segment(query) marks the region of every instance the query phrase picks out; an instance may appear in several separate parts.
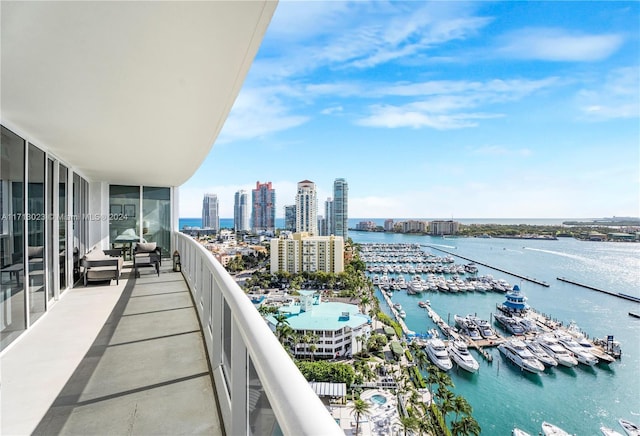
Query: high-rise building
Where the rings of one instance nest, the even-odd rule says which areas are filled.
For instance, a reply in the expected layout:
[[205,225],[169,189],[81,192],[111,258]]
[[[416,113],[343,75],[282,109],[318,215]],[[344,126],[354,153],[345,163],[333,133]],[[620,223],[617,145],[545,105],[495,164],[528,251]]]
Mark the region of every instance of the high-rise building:
[[285,205],[285,230],[289,231],[294,232],[296,227],[296,208],[295,204],[293,205]]
[[252,221],[251,225],[252,229],[255,233],[266,231],[267,232],[271,232],[275,231],[275,209],[276,195],[271,182],[264,183],[260,184],[259,180],[256,184],[256,188],[252,190]]
[[272,274],[282,270],[294,274],[306,271],[311,272],[322,271],[334,273],[344,272],[344,242],[341,237],[331,236],[312,236],[305,232],[285,235],[271,239],[270,270]]
[[219,211],[218,198],[216,194],[205,194],[203,199],[202,216],[202,227],[205,229],[212,229],[216,231],[220,230],[219,221]]
[[296,232],[306,232],[313,236],[318,236],[317,221],[317,200],[316,187],[314,182],[308,180],[304,180],[298,183],[298,188],[296,198]]
[[459,222],[451,220],[437,220],[429,222],[429,233],[432,235],[452,235],[458,232],[459,226]]
[[248,193],[244,190],[240,190],[235,193],[234,208],[234,231],[250,231],[249,215],[250,217],[249,208]]
[[325,235],[325,236],[333,234],[333,200],[330,196],[325,202],[325,215],[324,227],[319,229],[321,235]]
[[331,234],[342,237],[346,241],[348,237],[348,184],[344,178],[338,178],[334,180],[333,194],[334,192],[333,201],[333,210],[331,222]]

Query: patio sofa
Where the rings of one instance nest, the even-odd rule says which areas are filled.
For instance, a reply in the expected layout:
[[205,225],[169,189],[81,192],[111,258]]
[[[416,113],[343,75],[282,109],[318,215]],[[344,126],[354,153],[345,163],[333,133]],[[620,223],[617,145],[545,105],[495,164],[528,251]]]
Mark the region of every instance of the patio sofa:
[[83,257],[81,263],[84,270],[83,274],[84,282],[84,286],[87,286],[88,281],[108,281],[115,279],[117,284],[119,284],[119,279],[123,264],[122,251],[117,249],[110,250],[93,249]]

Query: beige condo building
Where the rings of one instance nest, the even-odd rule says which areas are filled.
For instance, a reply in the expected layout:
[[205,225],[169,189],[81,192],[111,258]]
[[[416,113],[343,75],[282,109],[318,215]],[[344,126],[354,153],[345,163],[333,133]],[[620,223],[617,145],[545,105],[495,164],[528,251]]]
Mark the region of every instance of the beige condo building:
[[305,232],[297,233],[282,235],[271,240],[271,266],[270,270],[272,274],[281,271],[286,271],[292,274],[296,274],[305,271],[311,272],[322,271],[334,273],[344,272],[344,241],[342,237],[334,236],[311,236]]

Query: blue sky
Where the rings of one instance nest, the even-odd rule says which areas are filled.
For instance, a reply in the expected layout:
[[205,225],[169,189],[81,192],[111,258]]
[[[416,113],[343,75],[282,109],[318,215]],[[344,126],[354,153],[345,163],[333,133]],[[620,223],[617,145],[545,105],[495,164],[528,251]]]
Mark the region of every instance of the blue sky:
[[528,218],[640,216],[640,2],[453,2],[387,2],[281,1],[223,130],[200,169],[180,189],[180,217],[199,217],[204,192],[219,194],[221,217],[233,217],[233,194],[240,189],[251,190],[257,181],[274,183],[279,218],[285,205],[295,203],[296,182],[306,179],[316,182],[321,211],[336,178],[345,177],[349,185],[349,217],[356,218],[406,217],[411,218]]

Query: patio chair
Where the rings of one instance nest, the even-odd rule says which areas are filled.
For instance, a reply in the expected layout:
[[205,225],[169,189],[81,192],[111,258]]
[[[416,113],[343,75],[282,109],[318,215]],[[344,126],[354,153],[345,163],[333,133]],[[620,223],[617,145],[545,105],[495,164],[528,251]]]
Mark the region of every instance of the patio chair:
[[134,271],[136,278],[140,276],[139,273],[138,268],[143,267],[153,267],[159,277],[159,270],[161,259],[161,248],[157,246],[155,242],[151,242],[149,243],[136,243],[133,253]]
[[84,268],[83,275],[84,286],[87,286],[89,281],[103,281],[115,279],[117,284],[119,284],[119,278],[123,263],[120,250],[105,250],[95,249],[84,255],[81,261],[81,266]]

